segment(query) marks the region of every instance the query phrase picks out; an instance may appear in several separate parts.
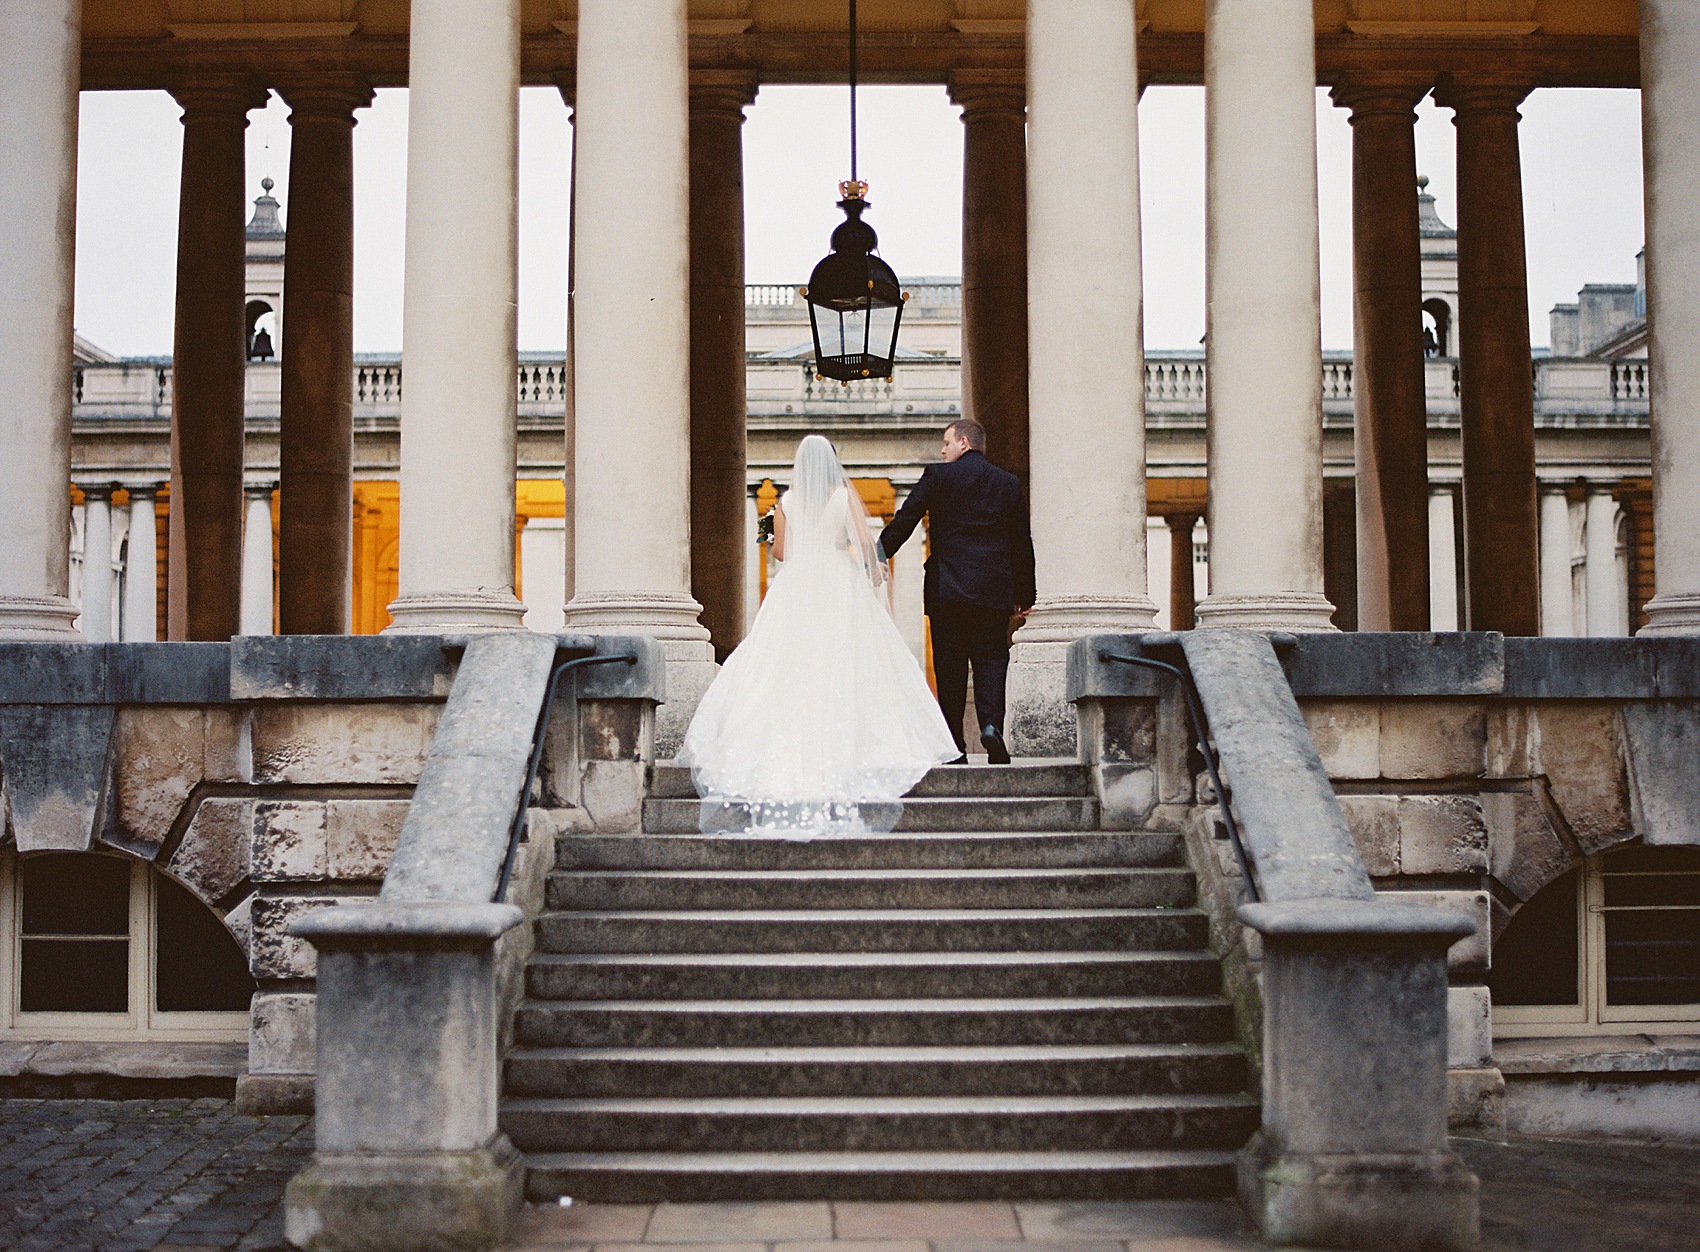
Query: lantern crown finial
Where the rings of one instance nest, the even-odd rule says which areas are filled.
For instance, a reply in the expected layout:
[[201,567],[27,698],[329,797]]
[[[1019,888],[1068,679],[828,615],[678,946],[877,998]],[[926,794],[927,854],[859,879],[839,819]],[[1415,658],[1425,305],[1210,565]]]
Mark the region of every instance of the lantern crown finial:
[[870,186],[866,181],[854,179],[842,180],[838,185],[839,193],[843,199],[865,200]]

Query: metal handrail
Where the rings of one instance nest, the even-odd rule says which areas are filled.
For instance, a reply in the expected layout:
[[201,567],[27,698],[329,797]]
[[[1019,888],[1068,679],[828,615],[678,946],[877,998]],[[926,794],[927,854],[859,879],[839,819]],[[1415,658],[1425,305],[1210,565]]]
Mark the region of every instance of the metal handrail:
[[629,654],[600,656],[595,655],[571,659],[557,664],[551,672],[534,730],[526,777],[521,790],[510,830],[501,872],[493,900],[500,903],[509,888],[518,845],[521,841],[530,805],[530,799],[539,771],[559,680],[566,671],[590,665],[620,663],[635,665],[639,658]]
[[1232,812],[1227,791],[1221,779],[1217,754],[1207,735],[1201,702],[1190,674],[1182,668],[1162,661],[1101,651],[1098,656],[1101,661],[1122,663],[1167,673],[1175,677],[1180,684],[1189,722],[1213,785],[1224,823],[1251,902],[1258,902],[1261,898],[1246,855],[1237,822]]

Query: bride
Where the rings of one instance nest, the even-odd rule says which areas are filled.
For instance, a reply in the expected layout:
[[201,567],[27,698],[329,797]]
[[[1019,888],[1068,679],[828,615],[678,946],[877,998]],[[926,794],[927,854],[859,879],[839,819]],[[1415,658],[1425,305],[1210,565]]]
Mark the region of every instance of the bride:
[[744,641],[730,655],[699,704],[678,759],[690,765],[703,806],[702,829],[800,834],[891,828],[901,810],[899,800],[932,766],[955,759],[959,750],[917,664],[876,592],[885,577],[857,491],[846,476],[832,443],[820,435],[807,435],[799,444],[790,488],[776,506],[774,555],[783,562]]

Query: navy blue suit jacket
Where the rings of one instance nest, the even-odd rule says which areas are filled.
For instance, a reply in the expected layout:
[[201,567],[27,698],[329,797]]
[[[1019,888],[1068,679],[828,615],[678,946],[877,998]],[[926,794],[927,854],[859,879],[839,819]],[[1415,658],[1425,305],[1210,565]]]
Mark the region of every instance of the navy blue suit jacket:
[[1035,600],[1035,563],[1027,509],[1018,477],[992,464],[981,452],[971,449],[954,461],[930,464],[890,524],[885,527],[879,539],[880,551],[889,559],[908,538],[924,514],[928,515],[931,551],[926,563],[925,602],[928,608],[943,601],[1011,611],[1014,606],[1030,606]]

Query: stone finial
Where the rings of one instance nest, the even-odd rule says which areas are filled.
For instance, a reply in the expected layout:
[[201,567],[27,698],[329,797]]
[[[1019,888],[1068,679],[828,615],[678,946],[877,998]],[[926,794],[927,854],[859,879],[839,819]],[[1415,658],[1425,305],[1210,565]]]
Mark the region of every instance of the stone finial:
[[270,194],[275,184],[269,176],[261,179],[262,195],[254,200],[254,213],[246,229],[246,237],[251,240],[258,239],[282,239],[286,232],[279,216],[280,202]]

